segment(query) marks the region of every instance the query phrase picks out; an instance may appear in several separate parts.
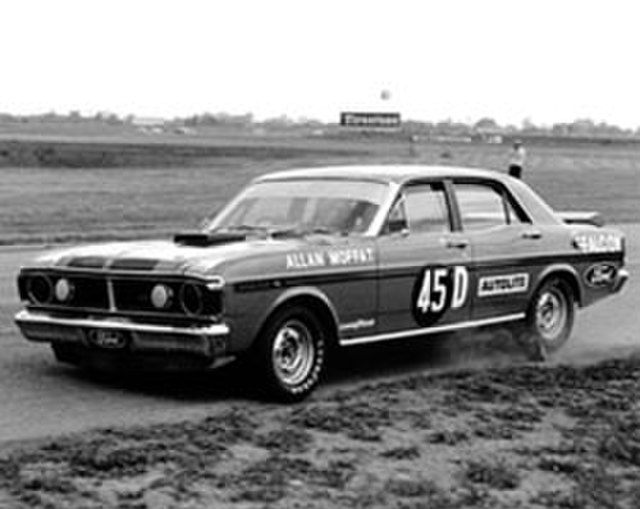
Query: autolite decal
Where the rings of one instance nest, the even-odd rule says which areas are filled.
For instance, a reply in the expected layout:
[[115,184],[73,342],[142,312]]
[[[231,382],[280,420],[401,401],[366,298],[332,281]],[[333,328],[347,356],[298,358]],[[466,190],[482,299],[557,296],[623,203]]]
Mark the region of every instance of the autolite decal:
[[371,248],[347,248],[345,249],[335,249],[324,251],[298,252],[286,255],[286,270],[300,270],[333,266],[343,266],[364,265],[374,263],[374,250]]
[[486,297],[524,292],[527,291],[529,284],[529,275],[525,273],[485,277],[480,277],[478,284],[478,297]]

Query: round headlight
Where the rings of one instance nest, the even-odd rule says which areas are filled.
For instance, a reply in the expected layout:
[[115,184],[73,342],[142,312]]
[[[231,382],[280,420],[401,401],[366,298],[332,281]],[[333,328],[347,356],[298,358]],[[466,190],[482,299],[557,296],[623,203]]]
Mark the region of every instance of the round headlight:
[[188,315],[197,315],[202,313],[204,305],[202,291],[199,286],[193,283],[185,283],[182,287],[180,293],[180,300],[182,308]]
[[54,290],[56,300],[60,302],[66,302],[71,300],[73,296],[74,290],[74,286],[69,280],[65,278],[61,278],[56,282]]
[[27,294],[31,302],[38,304],[45,304],[50,302],[53,296],[53,288],[52,283],[49,277],[42,274],[30,276],[27,282]]
[[173,293],[172,289],[166,285],[162,284],[156,284],[152,289],[150,297],[153,306],[158,309],[167,309],[171,304]]

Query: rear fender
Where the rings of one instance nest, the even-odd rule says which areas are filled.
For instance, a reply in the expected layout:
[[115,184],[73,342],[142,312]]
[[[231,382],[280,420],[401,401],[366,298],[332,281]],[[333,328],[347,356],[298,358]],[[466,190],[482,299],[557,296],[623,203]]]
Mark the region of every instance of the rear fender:
[[553,275],[554,276],[563,277],[570,285],[574,293],[574,296],[579,306],[582,306],[583,300],[583,291],[580,285],[579,274],[573,266],[568,264],[554,264],[545,268],[539,275],[534,285],[535,291],[541,285],[544,280]]

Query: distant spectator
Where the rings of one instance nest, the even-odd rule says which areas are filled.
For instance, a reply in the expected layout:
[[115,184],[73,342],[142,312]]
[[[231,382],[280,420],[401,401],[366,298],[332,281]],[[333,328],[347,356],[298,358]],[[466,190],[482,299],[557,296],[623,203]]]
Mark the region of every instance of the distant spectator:
[[517,140],[513,143],[513,147],[510,154],[508,171],[510,176],[520,179],[522,175],[526,158],[526,152],[523,146],[521,141]]

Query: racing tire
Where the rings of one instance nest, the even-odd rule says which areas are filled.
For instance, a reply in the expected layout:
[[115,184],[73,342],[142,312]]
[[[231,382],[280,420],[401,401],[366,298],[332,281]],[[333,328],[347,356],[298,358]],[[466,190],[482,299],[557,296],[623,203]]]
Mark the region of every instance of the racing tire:
[[292,306],[279,311],[269,319],[256,346],[255,360],[264,389],[269,398],[286,403],[297,402],[306,398],[316,387],[323,371],[327,350],[327,333],[317,315],[306,307]]
[[550,277],[541,284],[534,294],[528,310],[524,329],[521,335],[521,341],[528,351],[528,357],[534,361],[545,361],[565,344],[571,335],[575,317],[575,299],[573,291],[567,281],[558,277]]

